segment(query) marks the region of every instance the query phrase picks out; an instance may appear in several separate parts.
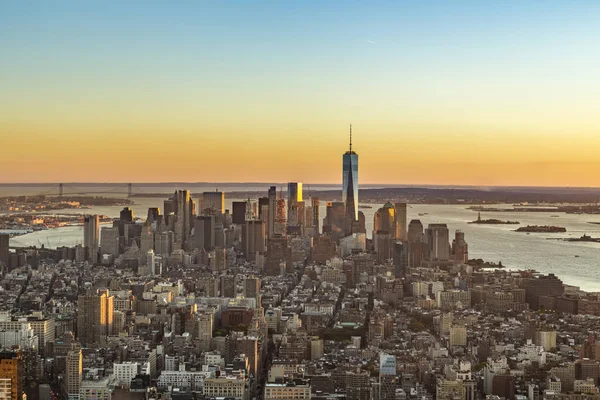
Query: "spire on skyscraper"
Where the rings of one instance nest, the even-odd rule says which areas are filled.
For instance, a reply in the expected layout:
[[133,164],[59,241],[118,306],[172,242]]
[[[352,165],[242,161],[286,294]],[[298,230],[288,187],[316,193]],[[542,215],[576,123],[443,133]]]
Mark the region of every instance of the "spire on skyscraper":
[[350,123],[350,135],[349,133],[350,138],[349,145],[349,150],[351,154],[352,150],[352,126]]

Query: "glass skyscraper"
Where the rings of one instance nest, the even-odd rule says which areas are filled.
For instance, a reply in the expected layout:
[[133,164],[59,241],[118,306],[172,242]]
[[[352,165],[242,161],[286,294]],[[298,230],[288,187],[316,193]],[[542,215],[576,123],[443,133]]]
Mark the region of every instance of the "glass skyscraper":
[[352,144],[351,127],[350,129],[350,145],[349,150],[343,156],[343,187],[342,200],[345,204],[346,210],[346,215],[350,217],[356,222],[358,219],[358,155],[352,151]]

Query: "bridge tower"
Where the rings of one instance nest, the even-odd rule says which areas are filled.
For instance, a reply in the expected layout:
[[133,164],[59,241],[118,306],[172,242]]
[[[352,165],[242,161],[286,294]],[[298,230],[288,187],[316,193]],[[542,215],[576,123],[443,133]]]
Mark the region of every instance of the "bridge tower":
[[128,186],[128,197],[131,197],[132,195],[132,183],[129,183]]
[[59,183],[59,196],[62,197],[63,195],[63,183]]

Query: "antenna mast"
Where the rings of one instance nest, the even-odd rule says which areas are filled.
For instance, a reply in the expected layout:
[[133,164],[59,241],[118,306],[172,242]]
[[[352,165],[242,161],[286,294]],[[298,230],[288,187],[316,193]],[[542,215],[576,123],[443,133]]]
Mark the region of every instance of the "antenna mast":
[[350,123],[350,135],[349,150],[351,154],[352,151],[352,126]]

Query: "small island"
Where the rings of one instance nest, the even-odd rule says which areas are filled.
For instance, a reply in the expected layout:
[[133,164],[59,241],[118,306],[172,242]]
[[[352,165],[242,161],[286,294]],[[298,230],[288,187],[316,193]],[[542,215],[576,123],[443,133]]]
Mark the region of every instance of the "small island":
[[585,234],[578,238],[567,238],[563,239],[564,241],[575,242],[589,242],[600,243],[600,238],[595,238]]
[[518,228],[515,232],[540,233],[563,233],[567,231],[565,227],[551,226],[545,225],[543,226],[529,225],[527,226]]
[[478,218],[478,219],[474,221],[468,222],[470,224],[489,224],[493,225],[502,224],[508,224],[513,225],[520,224],[520,222],[516,221],[505,221],[497,219],[481,219],[481,213],[479,213]]

